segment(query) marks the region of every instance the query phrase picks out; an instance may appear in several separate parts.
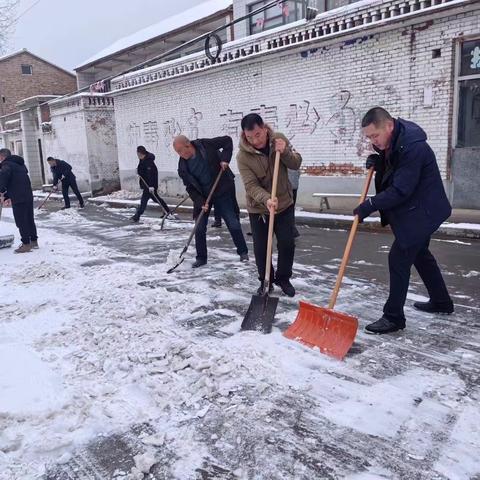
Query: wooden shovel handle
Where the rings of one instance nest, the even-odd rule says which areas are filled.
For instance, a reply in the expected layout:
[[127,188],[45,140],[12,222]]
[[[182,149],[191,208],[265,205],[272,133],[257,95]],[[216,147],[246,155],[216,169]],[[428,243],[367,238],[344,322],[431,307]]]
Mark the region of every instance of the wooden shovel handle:
[[38,208],[39,211],[46,203],[49,199],[53,192],[53,190],[51,190],[45,199]]
[[[157,203],[161,207],[163,211],[165,216],[167,215],[167,211],[166,210],[160,201],[158,197],[154,192],[152,195]],[[140,175],[137,175],[144,184],[149,191],[149,187],[150,188],[144,178]]]
[[[206,212],[202,209],[199,214],[185,246],[180,256],[180,257],[185,254],[202,219]],[[207,198],[206,203],[210,204],[211,200],[221,178],[224,171],[221,169],[218,174],[212,187]]]
[[[269,218],[269,225],[268,234],[267,249],[266,264],[264,286],[264,291],[267,293],[270,285],[271,260],[272,258],[273,236],[275,214],[270,213]],[[280,161],[280,152],[276,150],[275,158],[274,171],[272,185],[271,199],[276,198],[277,190],[278,177],[279,173]]]
[[[355,215],[354,221],[350,232],[346,247],[341,264],[334,289],[332,293],[328,307],[329,309],[333,309],[335,305],[340,288],[346,268],[352,248],[353,242],[357,229],[359,223],[359,219],[358,215]],[[365,201],[370,185],[374,171],[373,167],[369,169],[366,181],[364,187],[363,191],[360,198],[359,204]]]

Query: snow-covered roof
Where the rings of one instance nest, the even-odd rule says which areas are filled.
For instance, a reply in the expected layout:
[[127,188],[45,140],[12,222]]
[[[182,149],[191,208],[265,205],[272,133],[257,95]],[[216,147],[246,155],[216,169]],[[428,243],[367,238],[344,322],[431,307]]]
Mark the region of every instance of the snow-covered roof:
[[102,50],[75,68],[77,70],[90,64],[124,50],[148,41],[188,25],[215,14],[232,6],[232,0],[208,0],[192,8],[167,18],[157,23],[143,29],[133,34],[118,40],[108,47]]
[[27,54],[36,58],[41,61],[46,63],[72,76],[75,76],[72,72],[65,69],[39,56],[33,53],[24,47],[23,49],[9,53],[3,56],[0,56],[0,62],[1,62],[14,57],[21,54]]
[[29,52],[25,49],[21,49],[21,50],[16,51],[0,56],[0,62],[16,56],[22,53],[24,53]]

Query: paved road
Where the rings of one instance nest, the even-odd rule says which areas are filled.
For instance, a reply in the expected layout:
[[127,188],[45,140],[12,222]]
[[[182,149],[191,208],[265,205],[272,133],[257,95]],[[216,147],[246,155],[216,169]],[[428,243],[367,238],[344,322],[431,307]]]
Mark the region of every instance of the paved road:
[[[205,418],[190,421],[189,426],[208,451],[202,466],[185,478],[212,479],[254,478],[265,479],[322,479],[353,478],[365,471],[378,476],[369,478],[430,479],[469,478],[461,475],[448,477],[448,470],[460,454],[478,446],[479,438],[463,439],[469,423],[475,423],[468,405],[478,405],[480,394],[479,364],[480,354],[480,241],[432,241],[432,250],[441,265],[456,306],[456,314],[449,316],[433,316],[417,312],[412,307],[413,300],[426,294],[419,278],[414,272],[406,312],[408,321],[407,330],[387,336],[370,336],[362,332],[364,325],[379,318],[387,290],[387,253],[393,238],[389,234],[360,233],[356,240],[343,290],[339,295],[338,309],[357,316],[362,328],[345,363],[320,370],[312,355],[312,391],[259,391],[257,387],[232,395],[231,400],[238,408],[230,411],[215,401]],[[221,298],[184,316],[179,327],[195,332],[198,338],[216,338],[225,342],[239,331],[231,316],[222,314],[222,308],[227,307],[241,318],[258,283],[252,258],[249,265],[239,263],[225,228],[209,230],[209,266],[194,271],[186,264],[169,278],[149,276],[137,285],[139,289],[167,288],[168,292],[195,293],[197,282],[205,282],[216,292],[230,291],[239,294],[226,303]],[[150,214],[138,225],[129,224],[128,211],[107,209],[90,205],[79,213],[86,220],[80,224],[61,220],[61,216],[52,213],[56,203],[40,215],[40,223],[54,225],[56,230],[74,235],[90,243],[107,245],[116,253],[109,258],[98,258],[84,267],[130,261],[139,265],[163,264],[172,249],[181,250],[192,223],[169,222],[165,233],[158,231],[158,220]],[[300,226],[293,283],[299,292],[295,300],[281,297],[275,329],[285,330],[300,298],[320,305],[327,305],[348,232]],[[45,480],[123,478],[118,472],[131,469],[133,456],[142,450],[138,438],[141,433],[157,433],[154,424],[133,425],[129,431],[101,439],[88,445],[69,462],[52,468]],[[150,478],[172,478],[169,469],[174,453],[164,448]],[[417,384],[419,393],[402,409],[401,390],[415,391]],[[362,426],[362,420],[375,414],[378,410],[378,433],[370,424]],[[352,411],[358,412],[357,427],[346,420]],[[222,439],[229,448],[219,446],[217,439]],[[391,436],[383,430],[391,424]],[[480,478],[479,466],[472,478]],[[194,247],[188,252],[194,260]],[[331,379],[338,382],[330,389]]]

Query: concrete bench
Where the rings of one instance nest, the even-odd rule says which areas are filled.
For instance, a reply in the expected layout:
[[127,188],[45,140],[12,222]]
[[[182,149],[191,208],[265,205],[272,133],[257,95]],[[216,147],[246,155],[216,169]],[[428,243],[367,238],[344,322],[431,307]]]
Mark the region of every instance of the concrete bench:
[[348,193],[313,193],[312,196],[315,197],[320,198],[320,211],[323,211],[325,205],[326,209],[330,209],[328,198],[355,198],[359,199],[361,195],[360,193],[356,193],[352,194]]

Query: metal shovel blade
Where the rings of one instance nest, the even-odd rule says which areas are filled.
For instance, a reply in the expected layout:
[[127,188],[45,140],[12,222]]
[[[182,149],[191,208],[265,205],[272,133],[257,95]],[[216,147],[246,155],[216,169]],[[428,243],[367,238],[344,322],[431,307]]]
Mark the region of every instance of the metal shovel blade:
[[342,361],[354,342],[358,326],[358,319],[347,314],[304,302],[300,302],[300,308],[295,321],[284,333],[284,336],[290,339],[299,341],[304,344],[310,347],[318,347],[322,353],[333,357]]
[[167,271],[167,274],[171,274],[172,273],[182,264],[185,259],[182,255],[179,260],[176,265],[175,265]]
[[267,295],[253,295],[247,312],[241,326],[241,330],[251,330],[261,332],[266,334],[271,333],[272,328],[278,303],[278,297],[270,297]]
[[5,236],[0,236],[0,248],[8,248],[13,244],[14,240],[14,235],[7,235]]

